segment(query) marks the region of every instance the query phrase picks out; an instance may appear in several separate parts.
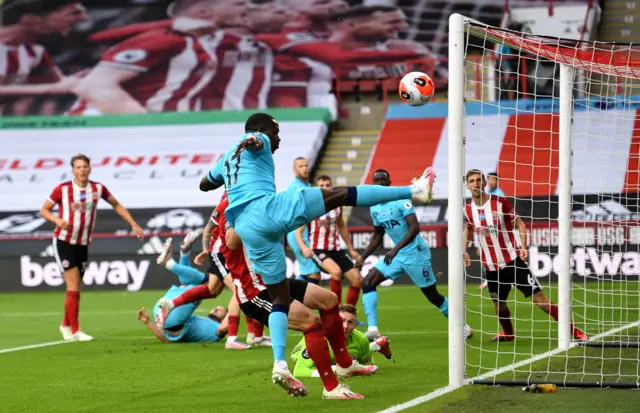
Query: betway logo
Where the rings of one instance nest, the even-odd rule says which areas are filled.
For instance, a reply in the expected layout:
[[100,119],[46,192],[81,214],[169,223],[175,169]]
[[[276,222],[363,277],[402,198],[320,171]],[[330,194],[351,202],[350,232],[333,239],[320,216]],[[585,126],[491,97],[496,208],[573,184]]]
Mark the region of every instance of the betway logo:
[[[126,285],[127,291],[139,291],[144,281],[150,265],[150,261],[146,260],[135,261],[131,260],[124,261],[120,260],[114,260],[110,261],[92,262],[88,264],[82,280],[84,285]],[[52,287],[60,286],[65,282],[56,263],[52,262],[42,265],[36,262],[32,262],[30,256],[21,256],[20,260],[21,274],[21,282],[24,287],[36,287],[44,283]]]
[[[571,269],[572,273],[585,277],[590,276],[606,277],[627,276],[635,276],[640,275],[640,253],[635,251],[617,252],[610,252],[600,251],[596,248],[574,248],[571,261]],[[560,265],[559,261],[561,257],[554,253],[553,258],[549,253],[543,252],[539,252],[537,247],[530,247],[529,265],[532,272],[537,278],[549,276],[552,272],[556,273]]]
[[638,220],[640,216],[637,212],[633,212],[623,205],[614,200],[607,200],[598,204],[588,205],[582,210],[577,210],[572,212],[572,219],[575,221],[613,221],[634,220]]

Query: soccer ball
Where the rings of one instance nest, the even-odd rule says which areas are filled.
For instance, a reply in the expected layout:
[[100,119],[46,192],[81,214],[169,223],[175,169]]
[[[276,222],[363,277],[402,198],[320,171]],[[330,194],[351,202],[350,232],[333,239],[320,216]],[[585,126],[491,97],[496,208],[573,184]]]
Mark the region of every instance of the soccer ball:
[[401,80],[399,86],[399,94],[402,101],[412,106],[422,106],[431,100],[435,91],[434,85],[432,79],[427,74],[420,72],[412,72],[405,75]]

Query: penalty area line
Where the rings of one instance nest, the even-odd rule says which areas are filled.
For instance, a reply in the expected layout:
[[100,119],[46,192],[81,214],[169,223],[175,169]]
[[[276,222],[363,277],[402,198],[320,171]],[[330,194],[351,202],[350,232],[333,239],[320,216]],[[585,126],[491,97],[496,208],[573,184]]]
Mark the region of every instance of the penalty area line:
[[10,348],[0,349],[0,354],[20,351],[39,348],[46,347],[54,346],[56,345],[68,343],[68,341],[61,340],[59,341],[48,342],[36,344],[17,347]]

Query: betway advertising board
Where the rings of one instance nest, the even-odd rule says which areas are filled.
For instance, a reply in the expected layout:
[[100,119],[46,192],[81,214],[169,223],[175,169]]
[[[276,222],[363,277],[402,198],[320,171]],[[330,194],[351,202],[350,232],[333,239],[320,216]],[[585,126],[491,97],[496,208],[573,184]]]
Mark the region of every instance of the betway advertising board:
[[[164,234],[152,234],[141,243],[131,236],[101,237],[92,242],[90,258],[83,282],[87,289],[124,289],[128,291],[165,288],[177,282],[175,276],[155,264],[156,257],[162,250],[163,244],[168,234],[178,239],[186,233],[183,229]],[[640,227],[621,223],[599,224],[592,223],[575,224],[573,231],[572,263],[573,281],[638,281],[640,273]],[[33,291],[63,288],[63,281],[54,259],[50,240],[39,239],[3,241],[3,253],[0,259],[2,274],[0,278],[0,291]],[[542,281],[557,281],[559,235],[557,225],[532,224],[528,229],[529,263],[532,273]],[[433,269],[438,275],[438,282],[444,284],[448,282],[447,225],[422,225],[420,235],[431,248]],[[354,248],[361,251],[366,248],[373,234],[373,227],[350,228]],[[393,247],[391,240],[385,236],[382,247],[366,260],[361,272],[362,277]],[[480,279],[480,267],[474,251],[470,251],[475,261],[467,271],[467,283],[477,283]],[[288,251],[287,258],[287,277],[293,277],[298,274],[298,265],[294,256]],[[410,282],[408,277],[401,277],[396,283],[406,284]],[[177,255],[178,242],[173,246]],[[194,252],[201,250],[196,244]],[[323,279],[327,280],[328,276],[324,274]],[[392,284],[386,281],[385,286]]]
[[[91,158],[93,170],[91,178],[104,184],[127,208],[147,208],[214,205],[219,199],[221,192],[206,194],[199,191],[198,182],[217,161],[244,134],[244,122],[252,112],[241,111],[237,112],[183,113],[169,113],[137,117],[128,115],[91,117],[82,119],[48,118],[22,118],[18,120],[0,119],[0,140],[2,144],[0,155],[0,211],[38,210],[56,184],[71,178],[69,160],[74,154],[83,153]],[[293,159],[299,156],[307,157],[313,163],[328,130],[329,114],[326,109],[299,109],[295,110],[273,110],[269,112],[280,121],[280,149],[274,154],[276,169],[276,188],[283,191],[294,178],[292,170]],[[109,208],[108,204],[100,203],[98,208]]]

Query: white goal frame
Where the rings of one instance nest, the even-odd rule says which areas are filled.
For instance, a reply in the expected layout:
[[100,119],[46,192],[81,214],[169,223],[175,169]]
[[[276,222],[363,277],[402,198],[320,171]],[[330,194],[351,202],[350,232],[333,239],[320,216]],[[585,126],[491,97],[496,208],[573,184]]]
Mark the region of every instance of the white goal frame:
[[[560,66],[559,91],[559,135],[558,228],[559,234],[558,257],[558,307],[559,311],[557,348],[508,366],[499,368],[481,376],[472,378],[466,377],[465,344],[464,332],[465,320],[465,273],[463,261],[463,222],[461,216],[465,201],[464,171],[465,167],[465,45],[469,23],[482,24],[459,14],[452,14],[449,19],[449,47],[448,118],[448,207],[451,212],[448,224],[448,273],[449,318],[448,322],[449,342],[449,390],[468,384],[524,384],[519,382],[504,383],[499,380],[486,380],[565,351],[577,346],[604,346],[600,339],[640,325],[640,321],[612,329],[592,337],[585,343],[572,342],[571,322],[572,286],[571,278],[572,228],[572,131],[574,73],[581,69],[556,61]],[[605,387],[638,388],[630,384],[586,383],[568,382],[558,384],[568,387]]]

